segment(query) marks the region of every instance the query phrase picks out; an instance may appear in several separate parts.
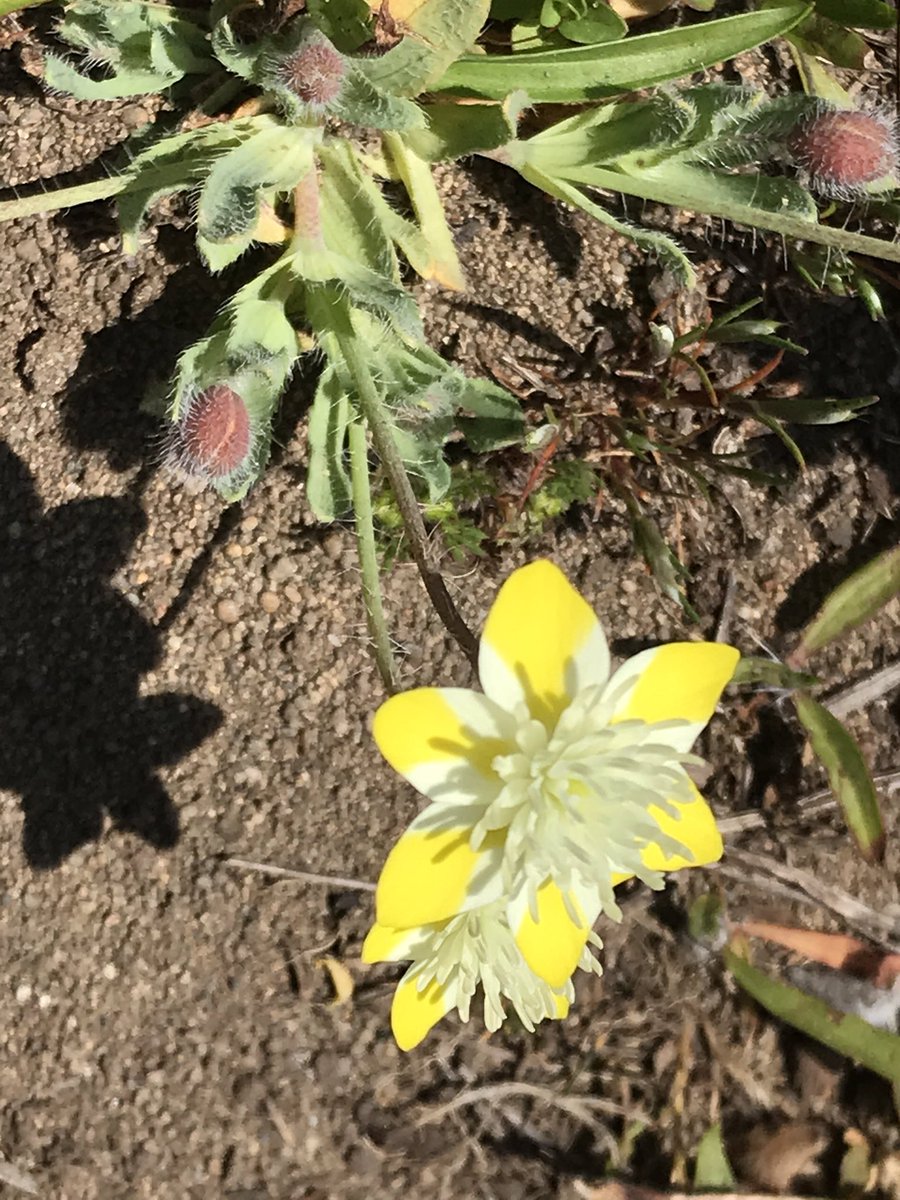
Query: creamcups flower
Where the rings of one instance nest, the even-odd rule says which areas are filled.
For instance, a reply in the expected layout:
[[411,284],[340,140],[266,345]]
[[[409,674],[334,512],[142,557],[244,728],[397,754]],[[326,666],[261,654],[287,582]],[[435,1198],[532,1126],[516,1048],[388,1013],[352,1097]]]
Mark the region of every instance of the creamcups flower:
[[691,746],[711,716],[740,656],[734,648],[717,643],[675,642],[637,654],[612,673],[604,632],[591,608],[552,562],[539,561],[515,571],[504,583],[488,615],[480,644],[479,673],[484,694],[460,688],[423,688],[395,695],[376,712],[373,734],[385,759],[430,801],[390,851],[376,889],[376,922],[363,947],[364,961],[412,961],[394,996],[391,1025],[400,1047],[410,1049],[453,1007],[467,1020],[472,996],[481,983],[489,1029],[503,1021],[505,997],[528,1028],[546,1017],[564,1016],[573,997],[571,978],[576,968],[600,970],[589,947],[601,945],[591,930],[600,913],[619,920],[613,887],[631,876],[659,889],[664,872],[718,861],[723,847],[711,810],[685,772]]

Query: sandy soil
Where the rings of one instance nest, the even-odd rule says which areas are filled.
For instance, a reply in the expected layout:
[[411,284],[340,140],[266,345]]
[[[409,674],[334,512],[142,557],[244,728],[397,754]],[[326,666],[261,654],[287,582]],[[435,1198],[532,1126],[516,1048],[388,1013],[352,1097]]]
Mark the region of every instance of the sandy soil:
[[[0,1022],[7,1033],[0,1068],[0,1152],[55,1200],[416,1197],[505,1200],[575,1196],[575,1180],[600,1180],[622,1157],[621,1134],[637,1120],[645,1129],[627,1171],[640,1182],[677,1182],[704,1129],[721,1117],[746,1183],[766,1186],[759,1154],[739,1155],[745,1134],[784,1120],[809,1123],[821,1152],[809,1188],[834,1188],[835,1155],[847,1127],[861,1127],[881,1155],[898,1148],[889,1094],[873,1077],[821,1059],[742,1000],[717,965],[683,934],[686,903],[708,888],[722,891],[733,913],[838,927],[831,916],[719,871],[676,877],[664,894],[628,896],[623,926],[604,928],[606,976],[580,981],[574,1019],[531,1036],[511,1028],[493,1037],[451,1021],[410,1057],[395,1049],[386,1023],[395,968],[362,969],[357,956],[372,911],[366,891],[274,881],[224,863],[231,855],[370,882],[417,799],[376,757],[367,728],[382,691],[364,646],[353,541],[347,528],[316,526],[305,503],[303,413],[310,381],[299,377],[283,413],[277,462],[243,506],[187,492],[157,465],[157,422],[140,407],[234,284],[202,275],[180,222],[151,233],[137,258],[122,259],[108,209],[94,207],[3,228],[0,267],[7,291],[0,323],[0,880]],[[896,537],[898,325],[873,326],[853,303],[808,301],[793,284],[775,287],[814,352],[808,378],[841,394],[879,391],[883,404],[854,429],[827,429],[803,440],[812,466],[779,494],[728,481],[715,508],[682,503],[681,532],[703,634],[713,631],[731,581],[733,637],[749,652],[760,640],[780,651],[830,587]],[[564,368],[602,325],[608,355],[625,357],[649,309],[655,271],[628,245],[483,167],[447,173],[443,182],[473,289],[465,299],[422,291],[432,341],[474,371],[512,355]],[[706,788],[722,815],[768,803],[771,820],[733,843],[839,883],[879,911],[900,902],[900,853],[892,840],[883,868],[865,866],[835,815],[803,820],[794,803],[821,781],[801,760],[798,734],[773,706],[757,721],[732,694],[702,748],[716,768]],[[540,543],[451,569],[451,587],[475,627],[508,569],[540,552],[561,562],[604,618],[617,652],[695,632],[635,561],[621,515],[613,508],[560,525]],[[56,98],[45,103],[9,54],[0,109],[0,159],[9,186],[79,170],[145,118],[140,104],[97,110]],[[470,682],[466,665],[426,606],[412,568],[398,564],[385,584],[408,683]],[[740,299],[778,262],[778,251],[693,221],[682,232],[706,242],[713,274]],[[822,671],[835,688],[897,657],[897,607],[823,658]],[[880,697],[852,722],[876,770],[897,765],[897,694]],[[352,1002],[336,1007],[323,958],[343,963],[356,981]],[[580,403],[616,385],[601,362]],[[673,501],[660,497],[657,512],[669,523]]]

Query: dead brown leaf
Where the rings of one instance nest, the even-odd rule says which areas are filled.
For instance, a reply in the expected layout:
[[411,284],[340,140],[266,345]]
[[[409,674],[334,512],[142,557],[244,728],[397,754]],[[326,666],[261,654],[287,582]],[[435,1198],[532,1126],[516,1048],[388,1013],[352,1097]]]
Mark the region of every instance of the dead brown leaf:
[[811,1122],[788,1121],[773,1129],[759,1126],[749,1132],[736,1150],[735,1162],[741,1176],[752,1184],[770,1192],[787,1193],[797,1181],[815,1171],[816,1161],[828,1142],[828,1136],[822,1126]]

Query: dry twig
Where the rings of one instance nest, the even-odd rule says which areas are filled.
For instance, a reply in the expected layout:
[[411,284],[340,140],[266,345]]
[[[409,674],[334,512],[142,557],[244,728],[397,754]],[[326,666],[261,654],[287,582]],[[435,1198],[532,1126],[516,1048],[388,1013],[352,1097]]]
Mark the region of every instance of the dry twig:
[[229,858],[224,860],[224,865],[256,872],[276,878],[289,879],[307,883],[348,889],[374,892],[377,888],[374,883],[350,878],[320,874],[287,868],[240,858]]

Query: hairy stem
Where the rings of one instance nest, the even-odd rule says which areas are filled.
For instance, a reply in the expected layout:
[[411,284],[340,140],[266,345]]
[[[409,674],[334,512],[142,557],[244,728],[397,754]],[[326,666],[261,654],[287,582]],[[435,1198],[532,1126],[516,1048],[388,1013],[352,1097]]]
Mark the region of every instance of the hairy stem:
[[359,420],[350,424],[348,436],[352,493],[358,551],[361,569],[363,597],[369,633],[372,640],[374,657],[385,688],[390,693],[397,691],[397,672],[383,607],[375,541],[368,462],[368,450],[365,426]]
[[411,552],[427,592],[441,621],[460,646],[473,667],[477,669],[477,641],[456,607],[439,572],[430,560],[428,537],[420,510],[376,387],[364,358],[359,351],[347,308],[340,301],[333,306],[343,310],[334,328],[346,366],[354,381],[360,409],[371,432],[374,446],[386,472],[403,521]]

